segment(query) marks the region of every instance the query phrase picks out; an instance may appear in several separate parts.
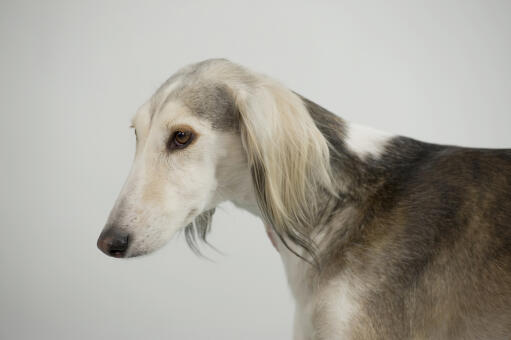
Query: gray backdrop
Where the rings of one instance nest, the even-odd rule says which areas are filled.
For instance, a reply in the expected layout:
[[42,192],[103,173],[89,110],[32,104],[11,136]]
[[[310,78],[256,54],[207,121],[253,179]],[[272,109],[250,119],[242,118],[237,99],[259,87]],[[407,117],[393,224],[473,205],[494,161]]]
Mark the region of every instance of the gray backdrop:
[[162,250],[150,256],[127,261],[108,258],[96,249],[96,240],[124,180],[134,154],[134,137],[128,126],[134,112],[170,74],[183,65],[211,57],[226,57],[281,80],[286,85],[351,121],[432,142],[485,147],[511,147],[511,1],[277,1],[64,1],[2,1],[0,5],[0,142],[1,156],[0,339],[286,339],[290,339],[293,305],[278,255],[266,238],[262,224],[253,217],[226,204],[215,216],[211,240],[225,255],[207,251],[213,261],[200,259],[187,249],[183,237],[176,237]]

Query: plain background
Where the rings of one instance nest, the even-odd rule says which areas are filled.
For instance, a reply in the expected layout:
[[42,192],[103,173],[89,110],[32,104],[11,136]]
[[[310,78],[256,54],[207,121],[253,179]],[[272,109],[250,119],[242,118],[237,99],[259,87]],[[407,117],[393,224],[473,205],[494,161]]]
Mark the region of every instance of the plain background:
[[0,339],[289,339],[291,335],[293,306],[279,257],[266,237],[261,221],[227,204],[215,215],[211,242],[226,254],[221,255],[206,250],[212,261],[197,258],[185,245],[184,237],[176,237],[165,248],[150,256],[125,261],[108,258],[96,249],[96,240],[130,167],[134,151],[134,134],[128,127],[131,116],[164,80],[183,65],[213,57],[225,57],[277,78],[294,90],[319,103],[348,120],[432,142],[484,147],[511,147],[511,1],[249,1],[64,1],[2,1],[0,5],[0,144],[1,156]]

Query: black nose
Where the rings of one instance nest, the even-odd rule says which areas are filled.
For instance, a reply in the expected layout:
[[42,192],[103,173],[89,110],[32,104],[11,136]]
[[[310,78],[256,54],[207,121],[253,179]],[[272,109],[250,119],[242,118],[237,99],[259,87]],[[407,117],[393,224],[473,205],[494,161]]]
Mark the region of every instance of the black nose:
[[119,258],[124,257],[129,244],[129,234],[126,232],[117,229],[113,227],[110,227],[102,232],[97,242],[97,246],[101,251],[110,256]]

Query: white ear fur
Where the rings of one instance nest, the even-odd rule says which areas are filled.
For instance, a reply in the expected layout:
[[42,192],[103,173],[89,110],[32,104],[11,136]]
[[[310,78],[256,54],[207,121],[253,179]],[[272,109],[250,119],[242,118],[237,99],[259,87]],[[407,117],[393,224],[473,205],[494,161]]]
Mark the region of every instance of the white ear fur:
[[266,223],[270,224],[285,244],[287,238],[312,254],[314,245],[310,239],[310,232],[316,221],[318,209],[317,199],[320,190],[326,190],[335,195],[332,185],[329,149],[327,141],[315,124],[301,99],[297,95],[273,80],[261,77],[253,87],[243,89],[234,95],[240,115],[240,129],[243,145],[246,151],[259,206]]

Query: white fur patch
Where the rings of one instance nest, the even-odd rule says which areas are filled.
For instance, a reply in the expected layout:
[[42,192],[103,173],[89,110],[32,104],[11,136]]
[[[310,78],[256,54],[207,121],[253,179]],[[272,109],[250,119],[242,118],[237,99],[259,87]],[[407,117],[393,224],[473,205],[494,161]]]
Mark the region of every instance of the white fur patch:
[[[277,246],[283,262],[289,286],[296,303],[295,308],[293,335],[293,340],[306,340],[311,339],[314,332],[314,328],[312,323],[314,310],[314,301],[312,298],[312,288],[309,281],[308,272],[310,269],[310,265],[298,257],[285,247],[281,240],[277,238]],[[297,248],[290,244],[295,250],[303,254],[303,250]]]
[[277,239],[278,248],[283,261],[289,285],[295,300],[294,332],[293,340],[320,339],[343,339],[348,338],[352,331],[351,322],[360,309],[357,300],[361,293],[362,284],[355,284],[356,280],[348,273],[344,273],[331,280],[324,286],[313,288],[310,281],[310,265],[293,254]]
[[350,123],[349,122],[347,132],[347,137],[345,141],[348,148],[362,159],[371,156],[377,158],[384,152],[386,144],[394,135],[384,132],[368,127],[356,124]]
[[351,331],[351,322],[353,318],[359,310],[359,306],[356,300],[359,293],[349,275],[343,274],[337,278],[330,281],[327,286],[321,290],[317,299],[315,323],[315,338],[322,339],[342,339],[349,338]]

